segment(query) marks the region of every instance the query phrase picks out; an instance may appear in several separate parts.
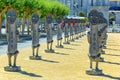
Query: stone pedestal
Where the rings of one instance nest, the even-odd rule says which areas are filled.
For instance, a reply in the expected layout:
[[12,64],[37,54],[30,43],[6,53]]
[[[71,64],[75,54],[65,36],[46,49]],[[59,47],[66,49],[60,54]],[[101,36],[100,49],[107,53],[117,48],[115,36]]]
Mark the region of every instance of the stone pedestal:
[[32,60],[41,60],[41,56],[29,56],[29,59]]
[[100,57],[99,61],[102,62],[104,62],[104,58]]
[[72,39],[68,41],[74,42],[76,40]]
[[81,35],[78,37],[81,38]]
[[105,54],[105,50],[104,52],[102,49],[101,54]]
[[7,66],[3,68],[5,69],[3,70],[11,72],[16,72],[21,71],[21,67],[19,66]]
[[73,39],[70,41],[74,42],[76,40]]
[[56,45],[56,48],[64,48],[64,46],[62,45]]
[[75,39],[79,39],[77,36]]
[[70,42],[63,42],[63,44],[70,44]]
[[86,70],[86,74],[91,75],[101,75],[102,73],[102,69],[97,69],[89,68]]
[[102,47],[105,49],[107,49],[107,47],[105,46]]
[[48,53],[53,53],[56,52],[52,49],[46,49],[45,52]]

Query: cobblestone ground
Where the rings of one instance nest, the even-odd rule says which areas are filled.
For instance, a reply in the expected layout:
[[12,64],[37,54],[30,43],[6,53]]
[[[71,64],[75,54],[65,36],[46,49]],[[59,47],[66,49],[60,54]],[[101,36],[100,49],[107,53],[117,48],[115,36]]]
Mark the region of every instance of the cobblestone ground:
[[[89,66],[89,59],[87,55],[88,51],[88,44],[86,36],[85,36],[81,39],[74,41],[76,42],[71,42],[71,44],[69,45],[64,45],[64,48],[62,49],[58,49],[54,47],[55,51],[55,53],[45,53],[44,50],[46,48],[46,44],[42,42],[39,52],[42,57],[42,60],[37,61],[33,60],[29,60],[29,57],[32,53],[31,47],[20,50],[17,61],[17,64],[21,66],[22,70],[19,72],[5,72],[3,68],[7,65],[7,56],[5,55],[0,56],[0,80],[120,80],[120,34],[118,33],[109,33],[108,36],[109,34],[107,45],[107,49],[104,51],[107,53],[101,56],[104,57],[105,61],[100,63],[99,67],[103,69],[103,75],[97,76],[87,75],[85,72],[85,71]],[[56,45],[56,41],[54,41],[54,46]]]

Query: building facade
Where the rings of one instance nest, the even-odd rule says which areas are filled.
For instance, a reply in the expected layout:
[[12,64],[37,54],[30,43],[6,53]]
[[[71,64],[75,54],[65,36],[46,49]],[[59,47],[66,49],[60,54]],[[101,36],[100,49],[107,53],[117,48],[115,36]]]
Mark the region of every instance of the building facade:
[[108,15],[112,13],[113,14],[114,12],[115,19],[112,20],[114,20],[116,24],[120,24],[120,15],[119,11],[115,12],[113,9],[111,13],[110,10],[111,9],[109,8],[114,7],[120,6],[120,0],[57,0],[64,4],[68,6],[70,8],[70,12],[69,15],[73,16],[77,16],[77,15],[80,11],[84,12],[86,16],[87,16],[90,10],[93,9],[97,9],[102,12],[107,20],[109,20],[110,15]]

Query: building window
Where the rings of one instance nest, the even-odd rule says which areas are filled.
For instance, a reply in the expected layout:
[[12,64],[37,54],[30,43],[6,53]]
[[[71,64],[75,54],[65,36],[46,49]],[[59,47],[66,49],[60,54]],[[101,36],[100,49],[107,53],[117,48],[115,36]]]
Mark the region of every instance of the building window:
[[110,1],[110,6],[116,6],[118,2],[119,1]]
[[83,7],[83,0],[79,0],[80,6],[81,7]]
[[105,6],[105,0],[96,0],[95,4],[97,5],[95,6]]

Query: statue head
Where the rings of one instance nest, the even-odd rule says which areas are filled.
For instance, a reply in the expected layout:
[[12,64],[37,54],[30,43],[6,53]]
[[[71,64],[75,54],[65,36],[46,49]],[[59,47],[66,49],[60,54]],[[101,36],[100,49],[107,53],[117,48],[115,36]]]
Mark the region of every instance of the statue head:
[[68,18],[65,17],[64,20],[65,24],[66,23],[68,22]]
[[48,15],[46,18],[46,22],[49,24],[52,23],[52,16]]
[[56,21],[59,25],[62,21],[61,17],[57,17]]
[[11,9],[9,11],[8,9],[7,16],[7,22],[11,24],[13,24],[16,20],[17,15],[15,11],[16,10]]
[[35,13],[33,14],[31,19],[33,24],[35,24],[39,21],[39,17],[37,13]]

